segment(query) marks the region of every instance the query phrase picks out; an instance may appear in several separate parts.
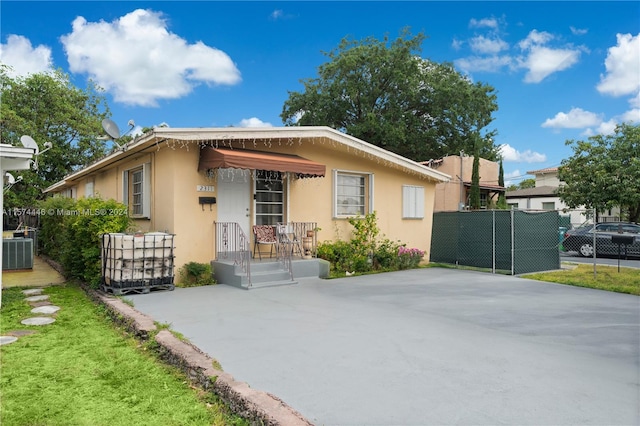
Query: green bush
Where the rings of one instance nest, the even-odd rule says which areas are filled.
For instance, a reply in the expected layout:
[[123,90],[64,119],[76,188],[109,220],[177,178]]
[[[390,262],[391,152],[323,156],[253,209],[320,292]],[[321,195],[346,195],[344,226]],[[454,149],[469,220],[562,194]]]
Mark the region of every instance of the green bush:
[[348,272],[365,273],[375,271],[391,271],[403,269],[416,268],[424,257],[424,251],[417,249],[407,249],[404,244],[386,239],[379,239],[380,230],[377,225],[377,218],[375,212],[362,217],[349,218],[349,222],[354,228],[352,237],[350,241],[323,242],[318,245],[317,256],[331,263],[332,274],[340,276]]
[[43,201],[40,206],[46,214],[42,215],[40,237],[43,253],[60,262],[69,277],[80,279],[95,288],[99,286],[101,278],[101,235],[107,233],[119,233],[127,231],[131,223],[126,206],[114,200],[104,200],[100,198],[83,198],[76,200],[66,198],[54,197]]
[[180,280],[176,285],[179,287],[192,287],[216,284],[210,264],[193,262],[189,262],[180,268],[179,275]]

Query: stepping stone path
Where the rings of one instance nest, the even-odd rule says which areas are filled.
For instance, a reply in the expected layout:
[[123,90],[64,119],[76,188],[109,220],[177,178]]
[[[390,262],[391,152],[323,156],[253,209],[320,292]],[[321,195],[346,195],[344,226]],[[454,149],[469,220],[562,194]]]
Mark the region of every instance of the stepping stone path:
[[55,319],[50,317],[33,317],[21,321],[22,324],[27,325],[46,325],[55,322]]
[[0,345],[3,345],[12,343],[16,341],[17,341],[17,337],[13,336],[0,336]]
[[[60,307],[52,305],[48,300],[50,296],[42,294],[43,289],[39,288],[24,290],[21,292],[26,296],[25,301],[37,306],[30,311],[35,314],[45,314],[43,315],[53,314],[60,310]],[[27,325],[46,325],[55,322],[55,318],[39,316],[41,317],[32,317],[21,321],[22,324]],[[10,344],[18,340],[17,336],[0,336],[0,345]],[[31,334],[25,331],[22,335]]]
[[47,305],[43,306],[37,307],[31,310],[32,313],[39,314],[52,314],[60,310],[60,307],[52,305]]
[[46,300],[50,299],[48,295],[37,295],[35,296],[31,296],[26,298],[25,300],[29,302],[37,302]]

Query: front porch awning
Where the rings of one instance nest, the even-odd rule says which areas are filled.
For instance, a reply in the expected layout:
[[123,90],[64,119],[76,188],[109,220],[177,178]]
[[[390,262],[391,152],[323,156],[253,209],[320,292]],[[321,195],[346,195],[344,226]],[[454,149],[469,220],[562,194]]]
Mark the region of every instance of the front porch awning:
[[322,164],[294,155],[235,149],[205,147],[201,149],[199,162],[198,171],[220,168],[234,168],[254,170],[262,170],[295,173],[304,177],[325,177],[326,166]]

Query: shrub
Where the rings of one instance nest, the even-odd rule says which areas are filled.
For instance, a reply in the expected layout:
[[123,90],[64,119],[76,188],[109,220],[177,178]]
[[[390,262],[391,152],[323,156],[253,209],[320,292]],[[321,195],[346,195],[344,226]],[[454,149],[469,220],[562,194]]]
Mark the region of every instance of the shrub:
[[401,246],[398,251],[398,257],[399,261],[398,263],[399,269],[409,269],[418,267],[419,264],[424,256],[425,252],[419,249],[415,248],[408,248]]
[[99,286],[101,278],[101,235],[105,233],[116,233],[125,232],[131,223],[125,205],[114,200],[104,200],[98,197],[75,200],[66,198],[54,197],[43,201],[40,207],[47,213],[41,217],[41,237],[43,252],[61,263],[69,277],[80,279],[95,288]]
[[417,249],[407,249],[403,244],[386,239],[379,239],[380,230],[377,225],[377,219],[375,212],[362,217],[349,218],[349,222],[354,228],[352,237],[350,241],[322,242],[317,248],[318,257],[331,262],[332,274],[337,275],[343,275],[347,272],[353,272],[364,273],[372,271],[390,271],[417,267],[424,256],[424,251]]
[[180,280],[176,285],[179,287],[192,287],[216,284],[211,266],[205,263],[189,262],[184,265],[180,268],[179,275]]

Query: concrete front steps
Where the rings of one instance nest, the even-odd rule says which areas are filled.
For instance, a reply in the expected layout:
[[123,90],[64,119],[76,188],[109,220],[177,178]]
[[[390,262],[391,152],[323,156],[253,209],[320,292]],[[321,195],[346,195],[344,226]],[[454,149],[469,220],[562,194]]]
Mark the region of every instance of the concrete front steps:
[[328,263],[320,259],[312,258],[314,259],[297,259],[292,261],[293,280],[287,270],[283,268],[282,264],[272,259],[260,261],[252,261],[250,266],[251,276],[251,283],[248,279],[240,267],[235,265],[229,261],[220,260],[211,262],[214,277],[218,284],[225,284],[244,289],[254,289],[286,285],[294,285],[299,283],[295,279],[313,277],[324,277],[328,276]]

